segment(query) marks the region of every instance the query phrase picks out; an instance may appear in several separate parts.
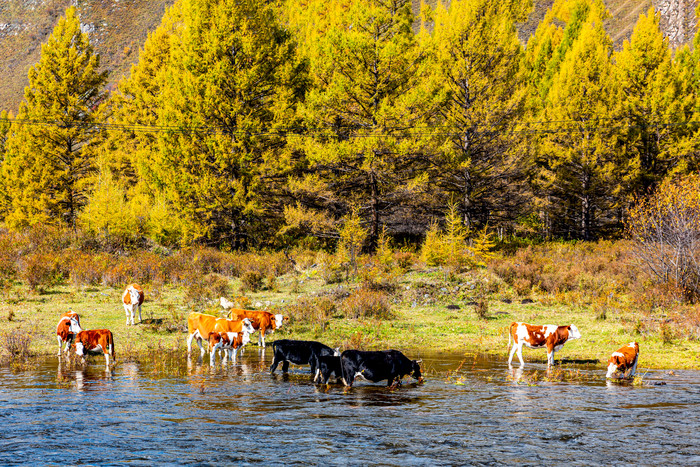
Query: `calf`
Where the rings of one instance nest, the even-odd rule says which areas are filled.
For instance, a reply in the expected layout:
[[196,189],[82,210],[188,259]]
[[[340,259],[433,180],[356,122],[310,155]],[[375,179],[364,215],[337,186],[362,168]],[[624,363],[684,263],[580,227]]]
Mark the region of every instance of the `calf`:
[[282,369],[283,373],[287,373],[290,362],[299,365],[310,364],[312,374],[316,374],[316,370],[318,366],[318,358],[321,356],[339,356],[338,350],[333,349],[328,346],[316,341],[306,341],[282,339],[274,341],[272,345],[273,346],[274,356],[270,371],[273,375],[280,361],[283,364]]
[[318,367],[315,374],[314,383],[320,380],[322,384],[328,384],[328,381],[332,373],[337,378],[342,378],[341,360],[339,356],[327,356],[323,355],[318,357]]
[[213,366],[215,363],[216,350],[220,350],[224,352],[222,363],[229,357],[232,355],[232,361],[235,365],[236,361],[237,350],[250,342],[250,333],[245,331],[241,332],[224,332],[220,333],[212,331],[209,336],[210,365]]
[[565,343],[570,339],[577,339],[582,336],[575,325],[563,326],[549,325],[535,326],[520,322],[513,322],[510,327],[509,334],[509,347],[511,344],[511,337],[513,341],[513,345],[510,349],[510,354],[508,362],[510,367],[514,354],[517,353],[522,368],[524,363],[522,356],[522,346],[527,345],[528,347],[536,349],[546,347],[548,366],[554,365],[554,353],[562,348]]
[[106,329],[98,330],[83,330],[76,335],[74,344],[76,351],[76,355],[83,357],[84,362],[86,354],[104,354],[107,367],[110,363],[110,355],[114,361],[115,359],[114,342],[112,332]]
[[241,320],[248,317],[252,323],[254,328],[260,332],[258,340],[258,344],[265,348],[265,337],[267,330],[271,333],[282,325],[286,318],[281,314],[273,314],[272,312],[252,310],[232,309],[230,315],[231,319],[236,319]]
[[396,350],[374,351],[345,350],[341,355],[341,367],[343,383],[350,388],[356,377],[360,376],[373,383],[387,379],[387,386],[391,386],[395,381],[400,387],[402,378],[406,375],[412,376],[420,382],[422,379],[419,361],[409,359],[402,353]]
[[126,315],[126,324],[134,325],[134,320],[135,308],[138,308],[139,318],[139,322],[141,322],[141,307],[145,297],[142,289],[138,284],[134,283],[127,286],[122,296],[122,300]]
[[[58,355],[60,356],[64,352],[68,352],[76,334],[83,330],[80,326],[80,319],[78,314],[72,311],[68,311],[61,315],[58,323],[56,332],[58,343]],[[62,349],[65,343],[65,349]]]
[[615,379],[629,379],[633,378],[636,372],[639,350],[639,346],[637,342],[632,342],[613,352],[608,361],[608,366],[606,378]]
[[214,331],[219,332],[241,332],[245,330],[250,333],[254,332],[252,325],[250,320],[246,318],[241,321],[233,320],[229,320],[225,318],[218,318],[214,316],[196,312],[192,312],[188,317],[188,340],[187,338],[188,356],[191,351],[192,340],[196,340],[201,352],[202,357],[207,352],[201,341],[205,340],[209,340],[210,333]]

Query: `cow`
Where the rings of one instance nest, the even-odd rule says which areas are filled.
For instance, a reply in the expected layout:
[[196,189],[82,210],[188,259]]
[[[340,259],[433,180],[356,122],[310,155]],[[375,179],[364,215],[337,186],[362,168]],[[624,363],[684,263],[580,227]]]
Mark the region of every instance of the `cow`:
[[110,356],[115,360],[114,342],[112,332],[106,329],[101,329],[97,330],[84,330],[78,333],[75,338],[74,346],[76,350],[76,355],[83,357],[84,362],[86,354],[104,354],[107,367],[110,363]]
[[378,382],[387,379],[387,386],[391,386],[395,383],[400,386],[402,378],[407,375],[411,376],[420,382],[422,381],[420,366],[418,360],[410,360],[402,352],[395,350],[373,351],[347,350],[341,354],[341,364],[342,380],[346,387],[352,387],[356,377],[360,376],[369,381]]
[[258,340],[258,345],[265,347],[265,336],[267,329],[271,333],[282,325],[286,318],[281,314],[276,314],[266,311],[235,309],[231,309],[230,318],[241,320],[248,317],[252,323],[254,328],[260,332]]
[[210,366],[214,366],[215,362],[216,351],[220,350],[224,352],[224,356],[222,358],[222,364],[229,357],[231,358],[233,363],[236,364],[236,357],[238,349],[246,345],[250,340],[250,333],[245,331],[241,332],[221,332],[212,331],[209,335]]
[[[510,368],[513,356],[517,352],[521,367],[524,367],[524,362],[522,356],[522,348],[523,344],[535,349],[546,347],[548,366],[554,366],[554,353],[562,348],[568,340],[581,338],[581,334],[575,325],[563,326],[549,325],[537,326],[528,324],[521,322],[514,322],[510,325],[509,334],[509,341],[510,353],[508,363]],[[514,344],[510,347],[512,338]]]
[[141,307],[145,298],[143,290],[138,284],[134,283],[128,285],[122,295],[122,300],[126,315],[126,324],[134,325],[134,320],[135,308],[138,308],[139,318],[139,322],[141,322]]
[[225,319],[201,313],[193,312],[188,317],[188,340],[187,338],[188,356],[191,352],[192,339],[195,339],[200,348],[202,358],[206,352],[206,348],[202,345],[202,340],[209,340],[209,334],[213,331],[220,332],[240,332],[245,331],[252,334],[254,331],[251,321],[246,318],[240,321]]
[[282,362],[282,369],[283,373],[288,373],[289,362],[299,365],[309,364],[311,368],[311,373],[315,375],[318,364],[318,358],[321,356],[339,356],[339,351],[317,341],[307,341],[283,339],[274,341],[272,345],[274,353],[273,361],[270,368],[270,373],[273,375],[279,363]]
[[314,378],[314,382],[320,381],[323,384],[327,384],[332,373],[337,379],[342,377],[341,361],[340,356],[335,355],[331,356],[322,355],[317,357],[318,365]]
[[[72,311],[69,311],[62,314],[58,322],[56,332],[58,343],[58,355],[60,356],[64,352],[68,352],[76,334],[83,330],[80,326],[80,319],[78,314]],[[65,349],[62,349],[65,343]]]
[[611,379],[629,379],[633,378],[636,372],[639,352],[639,346],[637,342],[631,342],[614,352],[612,354],[608,361],[608,366],[606,378]]

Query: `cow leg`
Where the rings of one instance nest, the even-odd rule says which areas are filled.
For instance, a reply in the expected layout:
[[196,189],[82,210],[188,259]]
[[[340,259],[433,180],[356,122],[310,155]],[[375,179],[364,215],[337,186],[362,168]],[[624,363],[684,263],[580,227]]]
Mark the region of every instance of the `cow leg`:
[[270,373],[273,375],[278,365],[281,360],[279,359],[278,358],[276,354],[275,355],[273,358],[273,361],[270,368]]
[[320,369],[317,369],[314,376],[313,381],[315,383],[320,379],[321,371]]
[[63,342],[60,336],[57,335],[58,345],[58,353],[57,355],[61,356],[62,354]]
[[104,353],[105,357],[106,366],[109,366],[110,363],[109,358],[109,354],[110,353],[106,352]]
[[140,324],[142,322],[141,307],[140,303],[138,306],[139,320]]
[[264,348],[266,344],[265,343],[265,338],[264,331],[265,330],[261,329],[260,334],[261,347],[263,347]]
[[189,335],[187,340],[188,356],[191,352],[191,347],[192,341],[194,337],[195,333],[193,333]]
[[522,348],[523,348],[522,344],[518,344],[517,349],[517,354],[521,367],[524,367],[524,361],[522,355]]
[[124,306],[126,317],[126,325],[129,325],[129,310],[128,305],[124,304]]
[[549,366],[554,366],[554,356],[555,350],[553,349],[548,349],[547,359],[548,365]]
[[512,362],[513,357],[517,350],[517,345],[514,341],[512,348],[511,346],[508,364],[510,367]]
[[289,363],[289,361],[285,360],[284,360],[282,365],[282,369],[283,373],[288,373]]

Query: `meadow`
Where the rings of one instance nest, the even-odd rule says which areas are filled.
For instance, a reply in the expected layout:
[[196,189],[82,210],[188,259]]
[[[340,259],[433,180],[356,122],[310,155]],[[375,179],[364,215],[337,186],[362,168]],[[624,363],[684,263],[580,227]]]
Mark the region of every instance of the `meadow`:
[[[446,266],[429,267],[420,261],[419,255],[406,249],[393,251],[390,257],[362,256],[352,265],[333,254],[301,249],[289,252],[226,253],[208,248],[176,252],[140,250],[129,253],[85,253],[63,245],[48,247],[34,240],[18,236],[6,243],[1,264],[5,273],[0,310],[0,358],[14,362],[57,353],[55,326],[60,314],[70,309],[80,314],[84,329],[109,328],[114,334],[118,362],[165,350],[186,352],[187,314],[196,311],[225,316],[218,297],[225,296],[241,308],[274,310],[290,317],[289,322],[271,337],[318,340],[339,348],[379,349],[397,348],[419,356],[422,351],[489,353],[507,359],[509,323],[516,320],[537,324],[576,324],[583,338],[569,342],[554,358],[560,363],[605,363],[611,352],[631,341],[640,342],[640,368],[700,369],[700,307],[682,303],[674,293],[654,283],[640,271],[626,242],[556,243],[502,247],[485,266],[459,271]],[[141,323],[127,327],[120,299],[124,287],[131,282],[142,283],[146,294]],[[525,362],[546,362],[545,351],[524,349]]]

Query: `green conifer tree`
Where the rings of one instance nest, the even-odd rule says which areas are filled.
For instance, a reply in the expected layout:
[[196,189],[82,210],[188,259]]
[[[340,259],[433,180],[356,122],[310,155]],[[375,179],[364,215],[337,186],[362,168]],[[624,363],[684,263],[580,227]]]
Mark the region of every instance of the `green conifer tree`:
[[49,223],[74,227],[79,212],[86,202],[94,170],[95,148],[101,138],[103,118],[101,103],[105,100],[104,85],[108,74],[99,71],[99,56],[95,54],[86,34],[82,32],[75,8],[70,6],[42,49],[41,59],[29,72],[29,84],[25,90],[25,98],[20,107],[18,119],[24,123],[14,125],[6,146],[6,156],[0,172],[9,200],[6,222],[12,229],[40,223]]
[[668,125],[669,122],[682,122],[689,111],[682,85],[681,75],[674,67],[668,42],[659,28],[660,16],[652,7],[647,13],[640,16],[629,41],[625,41],[622,50],[614,55],[614,82],[620,88],[614,111],[616,123],[621,124],[618,143],[622,173],[619,179],[624,183],[620,188],[621,194],[643,195],[665,177],[674,162],[678,142],[687,128],[681,125]]
[[600,21],[586,23],[564,59],[548,93],[544,116],[550,122],[556,122],[555,130],[544,135],[538,150],[537,162],[540,169],[539,173],[550,233],[557,236],[589,240],[598,236],[601,227],[608,223],[613,205],[613,194],[616,169],[612,132],[609,119],[614,90],[610,60],[611,42]]
[[454,0],[448,8],[439,4],[433,16],[434,22],[424,81],[430,89],[427,93],[436,96],[435,113],[429,117],[435,134],[426,150],[433,153],[431,168],[433,185],[442,188],[441,206],[452,200],[456,201],[464,224],[468,228],[514,218],[525,203],[520,195],[528,166],[521,145],[520,121],[524,114],[525,92],[521,74],[522,46],[518,39],[514,21],[521,21],[530,9],[526,2],[513,2],[506,0]]
[[308,132],[308,136],[289,141],[300,151],[304,152],[308,161],[308,175],[291,180],[290,187],[293,195],[300,200],[300,209],[289,207],[286,212],[298,223],[300,211],[310,214],[322,213],[329,221],[315,224],[336,224],[356,206],[368,229],[368,244],[371,249],[375,249],[382,226],[401,209],[411,205],[413,192],[409,183],[411,172],[421,170],[404,129],[417,120],[416,106],[402,101],[417,85],[417,73],[421,58],[413,30],[414,18],[409,0],[343,2],[339,0],[328,2],[330,27],[325,24],[317,33],[314,47],[309,51],[311,87],[302,110]]

